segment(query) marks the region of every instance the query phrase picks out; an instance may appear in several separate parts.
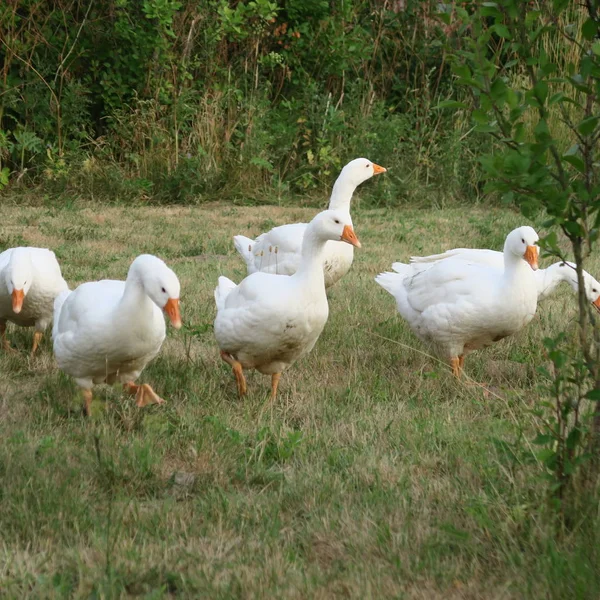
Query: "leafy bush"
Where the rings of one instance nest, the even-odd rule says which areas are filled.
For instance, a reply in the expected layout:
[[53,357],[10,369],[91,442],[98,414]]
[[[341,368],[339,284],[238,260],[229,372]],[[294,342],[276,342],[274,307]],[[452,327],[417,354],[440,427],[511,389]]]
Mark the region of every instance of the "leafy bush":
[[[598,242],[600,218],[598,143],[600,132],[597,95],[600,85],[600,1],[591,0],[583,6],[568,0],[555,0],[551,3],[524,3],[517,0],[499,0],[482,4],[471,13],[461,8],[456,15],[466,45],[452,57],[456,82],[470,91],[476,109],[471,112],[475,130],[489,135],[499,142],[494,152],[485,154],[481,160],[487,179],[488,189],[502,194],[506,200],[516,203],[527,217],[543,210],[547,216],[546,227],[558,227],[569,241],[575,258],[579,292],[578,334],[574,341],[566,333],[544,341],[552,367],[542,370],[549,382],[550,401],[538,407],[541,431],[534,442],[543,448],[536,454],[550,481],[555,501],[574,500],[573,488],[584,480],[580,466],[593,459],[586,475],[597,483],[600,463],[600,338],[597,319],[585,290],[583,271],[585,261]],[[540,242],[547,252],[565,260],[556,232],[552,232]],[[468,107],[459,101],[448,101],[446,107]],[[441,16],[448,23],[452,23],[452,15],[448,13]],[[565,47],[566,53],[555,52],[556,47]]]
[[446,26],[434,17],[435,2],[375,3],[369,0],[352,0],[339,5],[320,0],[217,0],[111,0],[105,3],[29,0],[0,6],[0,28],[5,33],[0,49],[0,166],[14,183],[51,183],[51,189],[76,189],[80,194],[113,200],[145,199],[164,203],[181,203],[226,196],[255,200],[284,191],[311,194],[329,188],[343,164],[362,155],[391,168],[383,196],[378,189],[365,190],[366,199],[378,204],[402,203],[416,194],[419,201],[436,202],[441,188],[445,195],[476,197],[478,180],[472,151],[464,137],[466,119],[450,111],[436,112],[430,108],[449,93],[450,80],[445,46]]

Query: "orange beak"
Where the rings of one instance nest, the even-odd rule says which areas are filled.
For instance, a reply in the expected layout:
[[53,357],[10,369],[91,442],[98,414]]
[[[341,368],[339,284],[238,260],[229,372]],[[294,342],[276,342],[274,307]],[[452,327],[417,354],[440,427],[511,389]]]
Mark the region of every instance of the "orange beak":
[[177,329],[181,328],[182,324],[180,313],[179,304],[179,299],[170,298],[165,305],[163,309],[169,318],[173,327]]
[[529,263],[531,267],[534,271],[538,269],[538,250],[536,246],[528,245],[523,256],[525,260]]
[[387,169],[378,165],[374,163],[373,162],[373,167],[374,175],[380,174],[386,172],[387,170]]
[[23,290],[18,290],[14,289],[12,293],[12,308],[13,312],[17,314],[21,311],[25,295]]
[[361,248],[361,244],[356,235],[353,229],[350,225],[345,225],[343,231],[342,235],[340,239],[358,248]]
[[594,307],[595,307],[598,312],[600,312],[600,296],[592,303]]

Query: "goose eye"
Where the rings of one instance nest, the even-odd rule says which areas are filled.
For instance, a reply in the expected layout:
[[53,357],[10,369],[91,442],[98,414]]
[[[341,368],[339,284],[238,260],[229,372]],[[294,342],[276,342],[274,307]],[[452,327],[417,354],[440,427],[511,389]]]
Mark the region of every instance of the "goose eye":
[[372,165],[368,164],[367,163],[366,168],[368,168]]
[[340,221],[337,219],[335,219],[335,222],[336,224],[340,224]]
[[525,244],[525,240],[523,239],[522,238],[522,243]]
[[163,287],[162,286],[161,291],[164,293],[166,293],[166,289]]
[[598,291],[596,290],[598,289],[594,288],[591,290],[595,293]]

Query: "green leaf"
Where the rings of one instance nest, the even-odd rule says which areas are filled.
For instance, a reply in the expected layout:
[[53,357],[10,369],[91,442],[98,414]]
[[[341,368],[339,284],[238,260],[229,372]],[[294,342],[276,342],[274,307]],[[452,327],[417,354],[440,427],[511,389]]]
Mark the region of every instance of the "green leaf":
[[[544,249],[549,249],[554,251],[559,249],[557,235],[555,231],[553,231],[548,234],[542,239],[540,241],[540,245],[543,245]],[[554,226],[554,223],[550,224]]]
[[453,73],[459,77],[464,78],[470,78],[472,75],[471,71],[468,66],[469,65],[459,63],[454,61],[451,65],[451,69]]
[[547,448],[545,448],[536,453],[536,455],[537,459],[542,462],[545,463],[554,458],[556,454],[554,450]]
[[575,237],[580,237],[584,235],[583,227],[578,223],[573,221],[565,221],[562,226],[568,236]]
[[541,142],[547,142],[551,138],[546,120],[540,119],[535,128],[534,127],[534,132],[537,139]]
[[600,42],[598,41],[597,41],[593,43],[592,48],[593,53],[598,56],[599,54],[600,56]]
[[584,23],[582,27],[582,34],[585,39],[590,40],[594,38],[597,33],[597,28],[598,30],[597,23],[592,18],[588,18]]
[[598,124],[600,117],[596,116],[592,116],[585,119],[578,124],[577,129],[581,135],[585,136],[589,135],[593,133]]
[[514,126],[513,137],[517,143],[522,143],[524,142],[526,137],[525,128],[524,124],[521,122],[517,122]]
[[571,0],[553,0],[553,7],[555,12],[559,13],[563,11],[568,5],[570,1]]
[[493,28],[498,36],[505,39],[512,39],[512,36],[507,26],[503,24],[497,23],[493,26]]
[[487,124],[489,120],[488,113],[480,109],[476,109],[472,111],[471,116],[473,121],[479,124]]
[[514,200],[514,192],[510,191],[502,195],[501,199],[503,203],[510,205],[513,204]]
[[548,102],[548,106],[552,106],[554,104],[561,102],[565,99],[565,94],[561,92],[559,92],[554,94],[549,98]]
[[503,101],[506,97],[507,91],[507,87],[504,81],[500,78],[496,78],[492,84],[490,90],[490,94],[493,99],[498,102]]
[[435,12],[435,17],[443,22],[444,24],[449,25],[451,24],[451,17],[449,13],[445,12],[437,12],[436,14]]
[[537,10],[532,10],[527,13],[525,18],[525,22],[527,26],[531,26],[540,16],[541,12]]
[[563,155],[562,159],[566,162],[573,166],[579,173],[584,173],[585,169],[585,165],[583,160],[580,157],[571,155]]
[[533,444],[538,445],[545,445],[554,441],[554,437],[552,435],[546,434],[541,434],[540,432],[532,442]]
[[578,428],[573,428],[569,434],[566,441],[566,445],[568,449],[575,449],[579,443],[581,439],[581,430]]
[[600,389],[596,388],[589,391],[585,394],[585,398],[596,401],[600,401]]
[[499,129],[497,125],[489,124],[479,124],[475,126],[473,131],[483,133],[488,133],[495,132]]

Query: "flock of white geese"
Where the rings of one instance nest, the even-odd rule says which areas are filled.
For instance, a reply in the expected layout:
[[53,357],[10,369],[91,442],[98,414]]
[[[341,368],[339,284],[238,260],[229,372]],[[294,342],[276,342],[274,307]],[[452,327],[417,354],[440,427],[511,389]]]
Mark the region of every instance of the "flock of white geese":
[[[6,335],[7,321],[35,328],[31,353],[35,353],[45,329],[53,320],[53,349],[59,368],[72,377],[83,391],[85,413],[89,415],[93,384],[119,382],[127,393],[135,396],[137,406],[164,402],[148,383],[135,384],[145,366],[158,354],[167,333],[163,311],[176,329],[182,325],[179,307],[180,284],[176,275],[159,257],[141,254],[132,262],[125,281],[104,280],[84,283],[71,292],[62,276],[58,262],[52,250],[20,246],[0,253],[0,335],[4,352],[14,351]],[[350,217],[350,201],[357,186],[387,169],[360,157],[346,164],[334,185],[328,210],[318,213],[311,222],[279,226],[253,240],[240,235],[234,237],[235,246],[247,264],[248,276],[238,284],[221,275],[214,293],[217,312],[213,328],[222,359],[232,367],[240,396],[246,393],[245,368],[271,375],[271,400],[275,399],[281,373],[314,347],[328,319],[329,309],[326,290],[347,273],[352,264],[354,247],[361,248]],[[393,272],[380,273],[374,280],[394,297],[398,311],[414,332],[448,360],[455,376],[460,377],[466,354],[518,332],[534,317],[538,302],[550,295],[563,280],[575,290],[579,289],[574,264],[559,262],[543,270],[538,269],[538,235],[530,226],[522,226],[508,233],[503,251],[459,248],[428,257],[412,257],[410,264],[392,263]],[[600,310],[600,282],[584,272],[585,293],[590,303]]]

